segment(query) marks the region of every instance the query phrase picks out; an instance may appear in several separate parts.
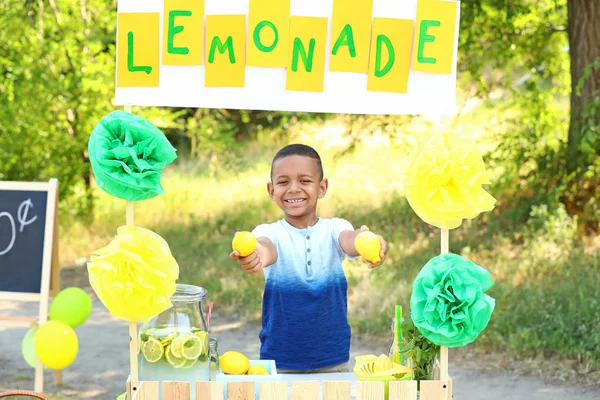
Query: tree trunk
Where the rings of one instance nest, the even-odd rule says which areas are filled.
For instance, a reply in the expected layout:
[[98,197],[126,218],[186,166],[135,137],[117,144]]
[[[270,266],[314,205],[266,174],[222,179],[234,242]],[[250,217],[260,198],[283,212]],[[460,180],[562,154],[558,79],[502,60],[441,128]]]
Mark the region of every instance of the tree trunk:
[[[600,57],[600,0],[568,0],[568,30],[570,51],[572,87],[571,98],[570,124],[568,136],[568,157],[567,164],[569,173],[575,172],[580,165],[581,161],[580,144],[582,139],[583,113],[586,104],[593,99],[594,94],[600,89],[600,70],[594,71],[591,77],[587,79],[581,91],[581,97],[577,93],[576,88],[580,79],[584,74],[585,68]],[[596,116],[596,122],[600,125],[600,116]]]

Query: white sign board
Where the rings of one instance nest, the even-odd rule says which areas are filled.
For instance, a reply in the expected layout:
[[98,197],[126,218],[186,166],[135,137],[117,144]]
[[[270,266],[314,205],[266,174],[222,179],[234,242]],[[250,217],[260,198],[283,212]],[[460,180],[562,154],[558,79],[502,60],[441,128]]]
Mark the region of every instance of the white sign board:
[[160,106],[366,114],[434,114],[451,113],[455,109],[456,67],[460,2],[445,0],[118,0],[116,105]]

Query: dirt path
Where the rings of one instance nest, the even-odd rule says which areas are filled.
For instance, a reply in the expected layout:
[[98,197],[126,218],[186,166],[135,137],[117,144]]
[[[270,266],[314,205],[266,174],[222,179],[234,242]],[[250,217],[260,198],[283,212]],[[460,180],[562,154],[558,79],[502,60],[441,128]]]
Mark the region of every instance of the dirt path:
[[[89,320],[76,330],[79,340],[80,352],[72,366],[63,372],[63,385],[57,387],[53,382],[53,371],[45,371],[45,390],[54,399],[92,399],[113,400],[124,391],[124,384],[128,375],[128,331],[127,324],[112,317],[93,294],[94,310]],[[587,391],[576,387],[566,387],[548,383],[540,379],[519,378],[503,373],[482,372],[480,368],[471,366],[465,367],[451,363],[450,373],[454,381],[454,399],[462,400],[497,399],[530,400],[534,399],[555,400],[563,399],[578,400],[600,399],[600,392]],[[21,341],[27,330],[22,328],[0,328],[0,393],[4,389],[33,389],[33,369],[29,368],[21,356]],[[241,351],[251,358],[257,358],[259,350],[258,332],[261,328],[257,325],[247,325],[231,319],[222,319],[216,312],[212,319],[211,335],[219,338],[219,349],[221,353],[230,349]],[[36,315],[36,304],[0,301],[0,315]],[[354,336],[352,344],[352,358],[359,354],[380,354],[387,351],[384,344],[363,340]]]

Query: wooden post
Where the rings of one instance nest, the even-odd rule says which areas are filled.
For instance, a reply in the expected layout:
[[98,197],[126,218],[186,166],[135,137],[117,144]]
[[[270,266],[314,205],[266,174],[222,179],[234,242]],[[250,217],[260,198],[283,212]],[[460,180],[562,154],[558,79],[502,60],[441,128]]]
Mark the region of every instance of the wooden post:
[[[135,322],[129,322],[130,355],[130,368],[131,378],[132,382],[139,382],[138,369],[138,362],[137,358],[139,347],[137,333],[137,326]],[[126,204],[126,224],[132,226],[135,224],[134,217],[134,204],[128,201]]]
[[[448,348],[445,346],[441,346],[440,351],[440,381],[446,381],[449,379],[448,366]],[[441,254],[449,254],[449,230],[445,229],[441,229]]]

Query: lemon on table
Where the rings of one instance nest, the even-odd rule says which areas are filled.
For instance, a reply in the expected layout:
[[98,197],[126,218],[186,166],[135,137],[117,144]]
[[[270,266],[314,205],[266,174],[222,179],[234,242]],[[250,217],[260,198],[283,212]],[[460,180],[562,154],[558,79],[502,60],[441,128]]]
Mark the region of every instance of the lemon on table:
[[363,231],[356,236],[355,241],[355,246],[360,255],[370,262],[376,264],[380,262],[381,260],[380,254],[381,250],[381,244],[378,238],[373,232],[369,231]]
[[181,368],[185,365],[187,360],[184,358],[175,357],[172,352],[171,349],[171,345],[168,345],[165,350],[164,354],[166,362],[175,368]]
[[234,251],[238,251],[241,257],[245,257],[251,254],[255,251],[257,245],[257,241],[255,236],[250,232],[246,231],[242,231],[237,233],[234,237],[232,244],[232,248]]
[[151,337],[143,344],[142,350],[141,350],[145,358],[148,363],[155,363],[159,361],[162,357],[164,353],[163,347],[159,341]]
[[247,372],[248,375],[269,375],[269,373],[267,369],[262,365],[252,365]]
[[247,357],[241,353],[234,351],[228,351],[219,357],[219,362],[221,370],[226,374],[230,374],[241,375],[246,374],[250,367],[249,361]]

